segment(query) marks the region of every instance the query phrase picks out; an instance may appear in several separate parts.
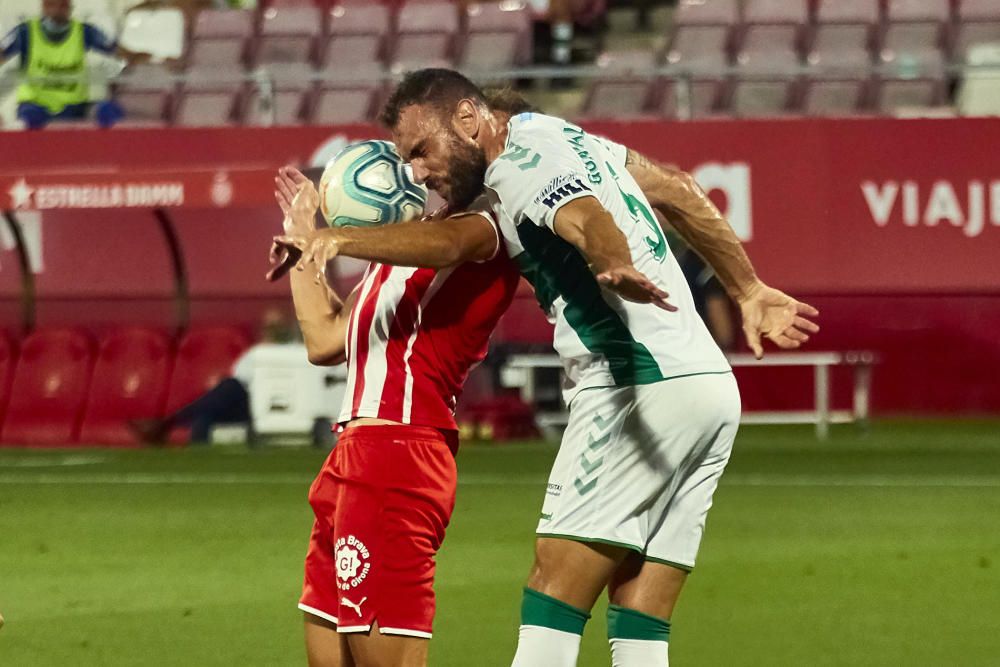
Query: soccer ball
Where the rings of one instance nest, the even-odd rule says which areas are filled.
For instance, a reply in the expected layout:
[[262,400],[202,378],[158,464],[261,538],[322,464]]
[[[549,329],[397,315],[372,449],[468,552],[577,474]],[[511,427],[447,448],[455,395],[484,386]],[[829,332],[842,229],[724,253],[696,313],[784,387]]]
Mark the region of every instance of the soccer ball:
[[373,226],[415,219],[423,213],[427,197],[427,187],[413,182],[410,167],[405,165],[391,142],[374,140],[352,143],[343,149],[328,162],[322,175],[319,188],[321,213],[330,226]]

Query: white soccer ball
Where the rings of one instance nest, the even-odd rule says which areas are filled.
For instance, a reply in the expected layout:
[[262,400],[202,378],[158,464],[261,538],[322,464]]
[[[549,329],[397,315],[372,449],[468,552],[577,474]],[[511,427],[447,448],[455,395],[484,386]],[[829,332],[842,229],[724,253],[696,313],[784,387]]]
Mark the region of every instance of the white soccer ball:
[[319,188],[321,213],[330,226],[371,226],[413,220],[423,214],[427,198],[427,187],[413,182],[411,169],[402,160],[391,141],[370,140],[349,144],[328,162],[322,175]]

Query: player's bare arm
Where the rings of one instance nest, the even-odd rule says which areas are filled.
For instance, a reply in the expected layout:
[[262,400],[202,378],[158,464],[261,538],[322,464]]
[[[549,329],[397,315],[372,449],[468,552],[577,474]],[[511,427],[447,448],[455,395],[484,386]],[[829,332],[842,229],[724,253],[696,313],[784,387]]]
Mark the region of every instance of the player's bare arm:
[[818,310],[767,285],[759,279],[740,241],[725,218],[690,174],[658,164],[629,148],[626,160],[626,167],[649,201],[673,226],[676,230],[713,268],[730,297],[740,306],[747,342],[757,358],[763,357],[762,334],[783,349],[796,349],[820,328],[808,318],[818,316]]
[[642,303],[652,303],[671,311],[677,309],[667,302],[668,294],[634,268],[626,238],[615,224],[611,215],[595,197],[583,197],[569,202],[559,208],[554,217],[554,229],[557,235],[577,248],[587,261],[600,283],[620,294],[623,298]]
[[[327,281],[317,282],[297,270],[291,277],[291,288],[296,315],[306,344],[309,361],[316,365],[336,365],[345,361],[347,325],[356,298],[356,289],[344,302],[329,285]],[[290,202],[276,191],[276,198],[285,215],[283,226],[286,233],[303,234],[313,227],[313,221],[318,203],[318,193],[303,186]],[[272,248],[272,261],[281,259],[282,248]]]
[[[298,256],[297,266],[301,271],[313,265],[317,280],[321,280],[327,261],[339,255],[392,265],[441,268],[469,261],[485,261],[496,255],[499,241],[491,222],[478,213],[461,214],[441,219],[399,223],[389,226],[365,228],[355,227],[340,227],[316,230],[313,224],[319,200],[313,183],[293,167],[284,167],[276,180],[276,197],[283,210],[290,209],[295,227],[292,231],[286,229],[286,235],[275,239],[272,261],[280,261]],[[301,189],[308,192],[310,205],[295,211],[290,203]],[[269,279],[275,280],[283,274],[278,267],[269,274]]]

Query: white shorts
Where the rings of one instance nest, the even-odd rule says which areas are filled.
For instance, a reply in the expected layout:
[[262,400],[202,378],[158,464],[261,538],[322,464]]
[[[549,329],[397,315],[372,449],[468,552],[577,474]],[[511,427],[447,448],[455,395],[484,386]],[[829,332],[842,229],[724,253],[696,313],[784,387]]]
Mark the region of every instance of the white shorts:
[[537,535],[616,545],[642,553],[646,559],[690,570],[694,565],[713,495],[730,455],[739,422],[741,405],[737,385],[732,373],[685,376],[646,385],[584,389],[571,403],[569,422],[551,472]]

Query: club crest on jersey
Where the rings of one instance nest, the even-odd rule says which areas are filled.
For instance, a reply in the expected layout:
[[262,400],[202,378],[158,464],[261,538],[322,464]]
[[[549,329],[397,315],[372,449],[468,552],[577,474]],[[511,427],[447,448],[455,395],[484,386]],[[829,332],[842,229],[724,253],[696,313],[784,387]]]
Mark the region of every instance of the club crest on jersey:
[[540,203],[551,209],[553,208],[566,197],[586,191],[591,191],[591,188],[584,183],[581,178],[575,175],[560,175],[549,183],[535,199],[536,204]]
[[337,576],[339,580],[338,585],[342,590],[349,590],[359,585],[366,579],[371,567],[369,560],[370,554],[364,543],[353,535],[337,539],[335,546],[335,559]]

